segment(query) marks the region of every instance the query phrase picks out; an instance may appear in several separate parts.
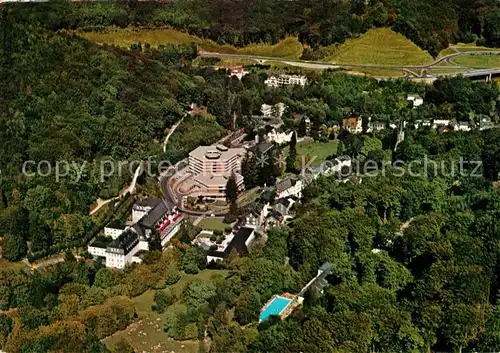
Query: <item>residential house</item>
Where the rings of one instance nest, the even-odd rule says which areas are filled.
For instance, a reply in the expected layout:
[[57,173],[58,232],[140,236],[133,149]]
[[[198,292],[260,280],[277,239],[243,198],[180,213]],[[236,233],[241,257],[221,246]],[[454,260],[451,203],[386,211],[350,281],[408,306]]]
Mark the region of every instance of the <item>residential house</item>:
[[306,171],[306,176],[309,180],[313,180],[322,175],[332,175],[336,173],[340,173],[344,167],[351,169],[352,161],[351,157],[347,155],[342,156],[338,157],[333,160],[328,160],[321,164],[321,165],[309,168]]
[[415,129],[418,129],[422,127],[422,128],[431,126],[431,124],[430,120],[426,119],[419,119],[415,121]]
[[293,197],[302,198],[302,191],[305,186],[302,180],[295,177],[289,177],[276,183],[276,199],[280,199],[284,198]]
[[277,130],[273,128],[266,136],[266,140],[270,142],[274,142],[278,144],[282,144],[289,143],[291,140],[294,131],[288,130],[284,132],[277,132]]
[[491,118],[487,117],[482,117],[479,121],[479,129],[482,130],[490,129],[494,127],[494,123],[492,122]]
[[282,199],[277,202],[268,208],[270,209],[266,218],[266,224],[265,229],[272,227],[276,227],[282,225],[291,218],[290,213],[291,208],[295,202],[291,197],[287,199]]
[[446,119],[435,119],[433,122],[433,126],[432,124],[433,129],[437,129],[440,126],[449,126],[451,122],[450,120]]
[[311,286],[313,288],[317,291],[317,292],[322,293],[324,292],[324,288],[328,286],[329,284],[327,280],[327,277],[333,273],[333,266],[330,262],[325,262],[318,270],[318,272]]
[[269,203],[256,202],[248,211],[245,218],[245,227],[257,229],[265,227],[265,220],[269,212]]
[[286,106],[285,104],[280,102],[274,105],[264,104],[261,105],[261,112],[263,117],[266,118],[276,117],[277,118],[281,118],[285,112]]
[[228,258],[233,251],[240,256],[247,256],[250,252],[252,246],[259,235],[258,234],[255,228],[247,227],[246,226],[240,228],[234,233],[227,237],[226,236],[226,241],[220,244],[211,244],[208,248],[205,244],[199,245],[206,251],[208,263],[213,262],[221,261]]
[[455,131],[471,131],[471,126],[470,128],[469,122],[465,121],[460,121],[453,125]]
[[370,116],[369,120],[367,132],[378,131],[384,130],[386,128],[387,124],[386,122],[380,121],[372,121],[371,117]]
[[407,96],[407,100],[411,102],[412,102],[413,109],[423,104],[423,99],[420,95],[416,94],[410,94]]
[[209,115],[207,107],[203,106],[199,107],[196,105],[198,104],[192,103],[190,107],[191,109],[188,113],[189,115],[194,116],[207,116]]
[[240,80],[247,74],[248,74],[248,71],[245,71],[243,67],[244,66],[234,66],[229,69],[229,77],[235,76],[236,77]]
[[344,119],[343,118],[342,126],[343,128],[351,133],[361,133],[362,131],[362,120],[360,116],[356,116],[358,117],[352,117]]

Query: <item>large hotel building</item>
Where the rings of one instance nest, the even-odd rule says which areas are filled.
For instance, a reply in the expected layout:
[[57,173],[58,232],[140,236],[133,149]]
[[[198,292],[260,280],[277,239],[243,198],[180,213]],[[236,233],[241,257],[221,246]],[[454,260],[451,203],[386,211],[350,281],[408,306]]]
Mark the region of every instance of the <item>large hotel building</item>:
[[241,174],[241,161],[246,153],[245,148],[231,148],[221,145],[215,146],[201,146],[194,150],[189,155],[189,169],[195,181],[198,185],[198,194],[209,197],[221,198],[225,197],[225,187],[228,179],[232,174],[235,178],[238,188],[243,189],[244,187],[243,178]]

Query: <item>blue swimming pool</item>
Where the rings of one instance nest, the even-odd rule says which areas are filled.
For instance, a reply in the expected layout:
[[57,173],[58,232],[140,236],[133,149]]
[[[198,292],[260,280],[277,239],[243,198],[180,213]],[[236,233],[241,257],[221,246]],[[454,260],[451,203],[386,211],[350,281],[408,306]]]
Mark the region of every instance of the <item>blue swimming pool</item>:
[[260,320],[264,321],[268,319],[271,315],[278,315],[293,301],[290,299],[278,296],[271,301],[265,309],[260,315]]

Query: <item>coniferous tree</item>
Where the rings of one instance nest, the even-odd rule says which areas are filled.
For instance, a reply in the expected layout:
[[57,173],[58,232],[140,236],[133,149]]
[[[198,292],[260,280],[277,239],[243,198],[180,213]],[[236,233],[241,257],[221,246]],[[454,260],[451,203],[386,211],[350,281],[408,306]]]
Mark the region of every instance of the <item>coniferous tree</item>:
[[162,251],[161,239],[160,236],[159,232],[155,229],[153,229],[149,241],[149,250],[152,251],[156,250],[157,251]]
[[295,162],[297,155],[296,145],[297,143],[297,137],[295,131],[294,131],[292,135],[289,147],[289,153],[286,160],[286,170],[289,172],[295,172],[296,170],[295,166]]
[[244,177],[244,182],[246,189],[250,189],[256,186],[258,182],[258,170],[257,159],[256,155],[254,151],[250,151],[245,157],[242,162],[241,168],[243,179]]
[[298,135],[301,137],[305,136],[307,132],[307,128],[305,118],[302,118],[299,123],[298,131]]
[[237,212],[237,203],[238,191],[236,181],[233,175],[231,175],[228,180],[226,184],[226,201],[229,203],[230,207],[230,214],[235,215]]

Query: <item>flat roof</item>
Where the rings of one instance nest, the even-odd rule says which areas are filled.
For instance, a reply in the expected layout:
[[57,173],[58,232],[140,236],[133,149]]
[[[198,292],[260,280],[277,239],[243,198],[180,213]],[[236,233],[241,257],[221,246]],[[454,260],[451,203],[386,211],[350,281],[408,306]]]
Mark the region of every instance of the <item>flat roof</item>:
[[193,157],[202,160],[228,160],[236,156],[243,156],[246,154],[246,150],[243,148],[228,148],[225,146],[219,145],[217,146],[200,146],[194,150],[189,153],[189,157]]
[[[228,174],[218,175],[199,175],[194,178],[195,181],[204,186],[210,187],[213,186],[225,186],[231,174],[227,173]],[[236,182],[238,182],[243,178],[240,174],[236,173],[234,173],[235,178]]]

